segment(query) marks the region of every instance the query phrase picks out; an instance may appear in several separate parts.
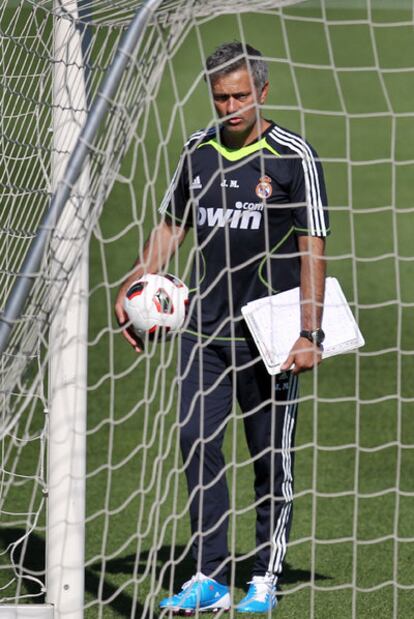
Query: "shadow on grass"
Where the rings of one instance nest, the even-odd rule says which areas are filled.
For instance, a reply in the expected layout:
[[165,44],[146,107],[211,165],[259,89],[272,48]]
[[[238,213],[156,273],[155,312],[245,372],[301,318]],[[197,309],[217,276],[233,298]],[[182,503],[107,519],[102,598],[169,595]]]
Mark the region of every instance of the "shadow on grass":
[[[155,555],[146,551],[142,552],[137,567],[135,563],[136,555],[132,554],[105,562],[105,573],[131,575],[136,568],[138,577],[148,569],[149,560],[155,568],[150,566],[148,579],[151,578],[152,570],[155,570],[154,578],[158,584],[164,565],[170,562],[172,557],[181,555],[184,551],[184,546],[176,545],[174,554],[170,546],[162,546]],[[190,579],[194,573],[194,565],[190,552],[178,563],[168,567],[163,574],[161,588],[169,592],[172,579],[172,590],[177,593],[185,581]],[[249,579],[250,581],[254,558],[241,559],[242,555],[238,555],[235,573],[235,586],[247,592]],[[312,575],[310,571],[292,568],[286,561],[284,571],[280,581],[281,585],[292,585],[302,582],[310,582]],[[331,577],[316,572],[313,577],[317,581],[329,580]],[[101,568],[101,564],[94,564],[91,568],[97,571]],[[284,603],[282,598],[279,603]],[[158,616],[154,613],[153,618]]]
[[[18,574],[26,574],[30,577],[37,578],[44,583],[45,567],[45,546],[44,539],[33,532],[26,541],[25,537],[26,533],[25,529],[19,528],[2,528],[0,531],[0,548],[10,551],[2,556],[2,570],[9,572],[7,569],[6,562],[11,563],[11,558],[10,554],[15,543],[16,545],[13,554],[13,563],[17,566],[16,570]],[[24,578],[23,583],[22,592],[34,596],[33,603],[44,603],[44,595],[40,583],[30,578]],[[13,586],[3,591],[4,596],[7,597],[15,595]],[[12,580],[14,573],[10,567],[10,574],[7,572],[7,580]]]
[[[11,545],[21,539],[22,543],[17,544],[13,556],[14,565],[18,565],[18,572],[38,579],[43,582],[45,581],[45,543],[43,538],[35,533],[31,533],[28,539],[24,542],[25,530],[20,528],[2,528],[0,532],[0,549],[11,549]],[[133,604],[133,597],[124,591],[119,591],[119,586],[111,584],[107,579],[102,580],[96,570],[96,566],[85,568],[85,589],[89,596],[96,599],[100,593],[100,598],[104,602],[113,596],[115,597],[106,605],[120,617],[130,617],[133,609],[135,617],[144,619],[148,614],[140,603]],[[22,583],[21,594],[35,596],[28,603],[40,604],[45,602],[45,596],[41,589],[41,585],[33,580],[25,578]],[[1,569],[4,575],[4,579],[10,580],[13,576],[13,568],[7,569],[6,561],[10,564],[10,555],[4,554]],[[16,586],[3,592],[6,597],[15,595]],[[152,619],[157,619],[158,614],[151,614]],[[23,553],[24,543],[26,547]]]
[[[174,592],[180,590],[182,584],[194,574],[193,562],[189,552],[178,564],[168,567],[164,572],[163,567],[175,556],[180,556],[184,550],[184,546],[176,546],[173,553],[170,546],[163,546],[156,554],[146,551],[142,552],[137,566],[135,554],[93,564],[85,569],[85,588],[89,598],[93,600],[98,599],[120,617],[133,617],[140,619],[164,617],[156,612],[154,607],[147,608],[135,600],[134,604],[133,585],[129,585],[127,589],[121,591],[119,583],[112,583],[107,575],[124,574],[130,578],[136,569],[136,576],[142,576],[148,569],[148,580],[153,577],[158,584],[163,570],[161,587],[168,592],[172,580]],[[22,553],[23,545],[19,543],[14,554],[14,560],[17,565],[21,563],[25,572],[43,581],[45,570],[45,544],[41,536],[31,533],[24,554]],[[235,583],[236,587],[247,590],[247,582],[251,577],[253,558],[243,559],[239,556],[237,561]],[[308,582],[311,578],[311,573],[306,570],[292,569],[287,562],[281,583],[292,585],[299,582]],[[24,535],[24,529],[13,528],[0,530],[0,544],[5,549]],[[30,580],[24,580],[24,587],[27,593],[37,596],[36,603],[44,602],[43,595],[38,584]],[[315,580],[325,580],[331,577],[316,573]],[[105,577],[101,577],[105,569]]]

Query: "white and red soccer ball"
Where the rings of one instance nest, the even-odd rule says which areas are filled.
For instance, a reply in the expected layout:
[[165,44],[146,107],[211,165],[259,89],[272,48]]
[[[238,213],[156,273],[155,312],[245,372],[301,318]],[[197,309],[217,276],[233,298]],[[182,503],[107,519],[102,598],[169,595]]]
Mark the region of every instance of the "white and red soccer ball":
[[189,291],[186,285],[178,278],[169,274],[162,275],[158,274],[147,274],[131,284],[124,299],[124,307],[133,328],[138,335],[153,334],[160,328],[172,332],[179,331],[184,324]]

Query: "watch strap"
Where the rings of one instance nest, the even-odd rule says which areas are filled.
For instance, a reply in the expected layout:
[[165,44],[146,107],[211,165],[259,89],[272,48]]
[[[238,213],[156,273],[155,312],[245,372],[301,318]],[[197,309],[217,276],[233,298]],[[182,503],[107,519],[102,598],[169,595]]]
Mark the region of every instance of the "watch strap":
[[311,342],[319,346],[324,342],[325,336],[324,331],[320,328],[312,331],[303,329],[300,332],[300,337],[303,337],[307,339]]

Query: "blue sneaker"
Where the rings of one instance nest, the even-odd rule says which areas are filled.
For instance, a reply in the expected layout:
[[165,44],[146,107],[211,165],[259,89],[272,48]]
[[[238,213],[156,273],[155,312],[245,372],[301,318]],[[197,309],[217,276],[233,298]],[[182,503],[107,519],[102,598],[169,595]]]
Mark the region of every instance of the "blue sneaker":
[[187,616],[195,614],[196,610],[200,612],[215,612],[221,610],[229,610],[230,606],[230,599],[229,588],[206,576],[200,572],[183,584],[182,591],[175,595],[163,599],[160,603],[160,608],[169,610],[174,613],[186,615]]
[[236,611],[244,613],[267,613],[277,606],[276,587],[272,579],[268,576],[254,576],[250,584],[249,589],[246,595],[239,603],[236,607]]

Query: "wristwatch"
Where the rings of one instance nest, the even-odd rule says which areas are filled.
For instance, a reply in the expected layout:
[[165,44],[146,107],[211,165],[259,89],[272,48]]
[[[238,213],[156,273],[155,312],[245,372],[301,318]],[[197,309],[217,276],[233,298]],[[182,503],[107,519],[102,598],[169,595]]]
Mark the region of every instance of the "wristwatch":
[[325,334],[323,330],[320,328],[311,331],[309,330],[301,330],[300,332],[300,336],[305,338],[312,342],[313,343],[318,346],[321,346],[325,338]]

